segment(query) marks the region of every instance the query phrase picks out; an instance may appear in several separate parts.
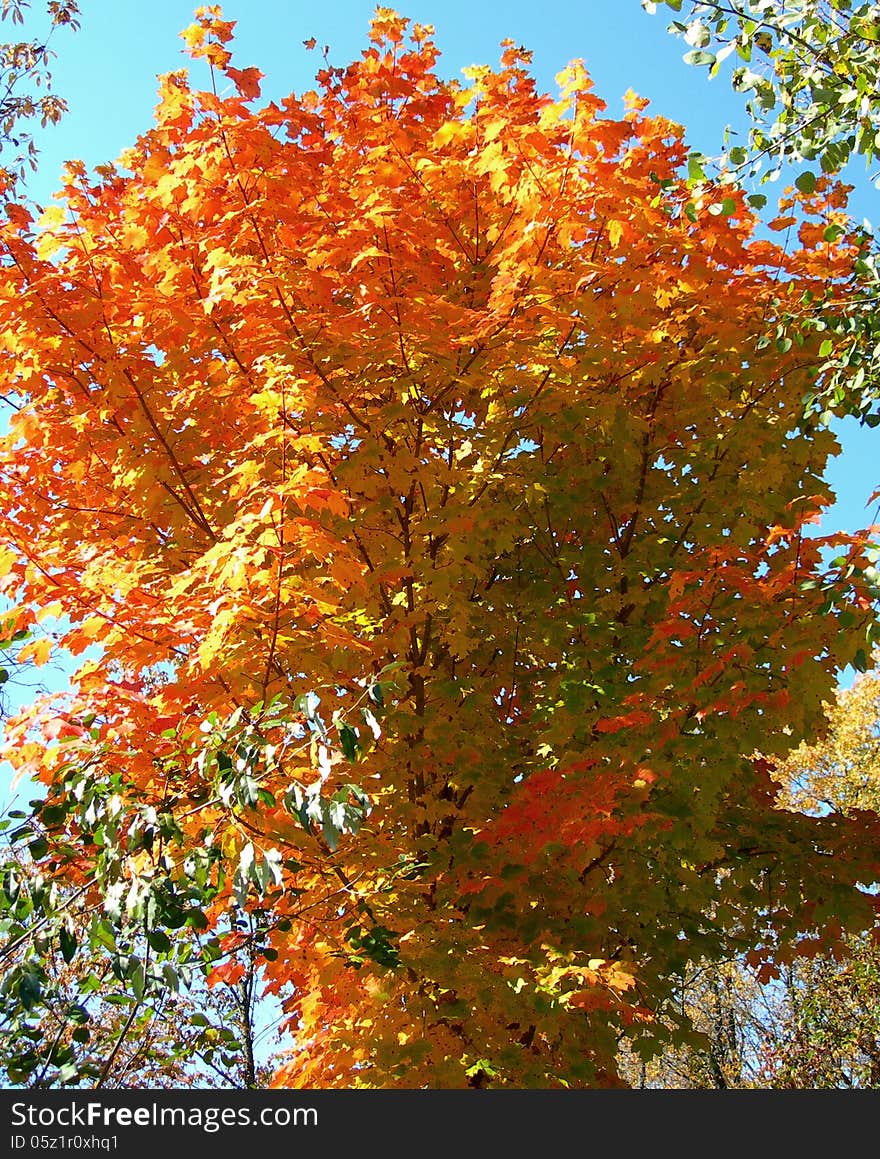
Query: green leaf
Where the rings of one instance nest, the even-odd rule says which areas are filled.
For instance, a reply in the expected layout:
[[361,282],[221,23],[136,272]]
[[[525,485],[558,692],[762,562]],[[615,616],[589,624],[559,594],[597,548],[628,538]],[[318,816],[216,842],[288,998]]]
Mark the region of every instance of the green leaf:
[[365,723],[370,730],[375,740],[381,739],[381,728],[376,718],[369,708],[363,707],[361,711]]
[[795,184],[798,190],[807,195],[812,194],[815,190],[817,186],[817,177],[810,171],[805,171],[796,178]]
[[80,983],[79,990],[80,994],[84,996],[99,991],[103,984],[101,979],[93,971]]
[[129,964],[127,973],[135,999],[139,1001],[143,999],[145,993],[146,983],[146,975],[144,965],[138,958],[132,957]]
[[322,821],[322,834],[327,845],[331,852],[335,852],[337,848],[340,834],[339,830],[333,823],[328,814]]
[[377,706],[382,707],[384,704],[384,697],[382,687],[380,683],[373,683],[368,690],[368,696]]
[[149,933],[147,940],[151,948],[158,953],[166,953],[171,950],[172,946],[171,940],[167,934],[159,930],[154,930]]
[[706,65],[710,66],[715,64],[716,60],[716,54],[699,49],[684,54],[683,58],[684,62],[690,65],[701,66]]
[[207,916],[199,908],[192,908],[186,912],[185,923],[195,930],[202,931],[209,929],[209,922]]
[[76,953],[78,942],[75,933],[67,925],[63,925],[59,931],[59,943],[62,956],[66,963],[70,963]]
[[852,665],[858,672],[862,673],[867,672],[870,665],[868,657],[864,649],[860,648],[855,654],[852,661]]
[[186,978],[188,970],[185,966],[181,971],[171,962],[165,962],[162,964],[161,971],[167,987],[173,993],[178,993],[182,984],[188,984]]
[[104,1001],[112,1005],[129,1006],[133,1004],[134,1000],[131,995],[117,992],[105,995],[103,998]]
[[109,950],[115,951],[116,947],[116,940],[115,933],[111,924],[107,919],[101,919],[94,923],[90,931],[90,942],[93,947],[100,945]]
[[65,803],[60,804],[46,805],[40,809],[40,819],[42,823],[48,826],[52,826],[62,822],[67,815],[69,806]]
[[342,723],[339,727],[340,743],[346,758],[353,763],[357,758],[359,750],[359,743],[357,734],[352,726],[347,723]]
[[709,29],[701,20],[695,20],[689,25],[685,25],[684,38],[686,42],[696,49],[701,49],[706,47],[711,41],[711,34]]
[[703,166],[705,159],[705,155],[698,153],[691,153],[688,158],[688,178],[689,182],[701,182],[707,180]]
[[736,207],[736,203],[734,199],[730,198],[725,198],[722,202],[713,204],[709,206],[709,213],[715,216],[723,216],[728,217],[735,213]]
[[22,974],[19,982],[18,991],[19,998],[25,1010],[29,1012],[39,1000],[42,992],[41,980],[37,974],[30,972]]
[[29,843],[28,849],[33,860],[37,861],[43,858],[49,850],[49,841],[41,835]]
[[13,868],[9,868],[3,873],[2,884],[3,891],[10,904],[14,904],[19,895],[21,884],[20,878]]

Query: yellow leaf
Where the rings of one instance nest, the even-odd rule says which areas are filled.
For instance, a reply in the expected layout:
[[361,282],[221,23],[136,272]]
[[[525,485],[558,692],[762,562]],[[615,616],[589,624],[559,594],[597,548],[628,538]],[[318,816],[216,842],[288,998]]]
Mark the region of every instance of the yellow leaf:
[[36,666],[40,667],[46,664],[50,656],[52,648],[52,641],[46,637],[38,640],[30,642],[22,649],[18,655],[18,662],[22,664],[28,661],[32,661]]
[[99,635],[105,628],[107,621],[104,617],[96,615],[88,618],[83,624],[81,628],[82,634],[89,638],[93,639]]
[[612,219],[608,224],[608,233],[610,245],[614,249],[618,248],[623,232],[623,223],[616,219]]

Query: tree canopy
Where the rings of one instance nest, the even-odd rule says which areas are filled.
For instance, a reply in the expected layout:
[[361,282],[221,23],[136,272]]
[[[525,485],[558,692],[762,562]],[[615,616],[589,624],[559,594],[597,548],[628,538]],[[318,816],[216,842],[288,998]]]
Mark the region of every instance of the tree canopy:
[[112,167],[68,166],[60,202],[35,221],[25,205],[11,205],[0,235],[0,388],[16,410],[0,449],[1,592],[14,602],[7,633],[31,632],[23,656],[43,663],[56,645],[84,658],[71,694],[26,709],[7,731],[6,757],[47,794],[16,832],[41,883],[32,907],[17,918],[8,1002],[35,1008],[51,953],[73,902],[90,907],[89,937],[135,1005],[203,968],[214,983],[240,981],[250,952],[285,1011],[291,1051],[273,1078],[277,1086],[576,1087],[618,1084],[617,1044],[626,1032],[645,1053],[679,1032],[673,976],[689,960],[747,952],[766,967],[874,924],[879,832],[873,815],[817,816],[777,809],[773,764],[818,729],[839,668],[864,661],[875,639],[873,555],[865,535],[808,535],[831,498],[822,477],[837,440],[804,407],[827,336],[809,328],[791,337],[783,321],[820,299],[847,300],[863,241],[848,231],[843,194],[825,178],[785,200],[773,228],[797,227],[798,246],[754,237],[756,218],[736,185],[707,182],[694,201],[682,131],[631,94],[623,119],[608,118],[581,62],[562,71],[556,97],[537,91],[526,51],[505,42],[499,68],[473,67],[462,84],[441,77],[431,30],[379,8],[360,60],[319,70],[316,90],[260,106],[260,71],[232,64],[232,24],[211,6],[184,35],[192,55],[210,62],[215,91],[194,92],[184,71],[163,77],[156,123]]

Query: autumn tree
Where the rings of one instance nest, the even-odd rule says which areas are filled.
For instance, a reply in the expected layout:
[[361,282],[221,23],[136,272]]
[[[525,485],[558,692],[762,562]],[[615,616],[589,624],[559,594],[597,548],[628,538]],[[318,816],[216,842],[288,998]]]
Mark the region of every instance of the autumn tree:
[[[440,77],[431,30],[379,8],[360,60],[319,71],[316,90],[259,106],[260,71],[232,64],[231,26],[213,6],[184,34],[191,53],[211,66],[213,89],[195,92],[183,71],[163,77],[156,126],[98,175],[71,164],[57,205],[35,222],[24,206],[12,207],[2,234],[0,381],[18,408],[1,451],[3,593],[16,603],[15,630],[60,616],[61,645],[77,656],[96,644],[70,695],[31,707],[9,726],[6,757],[46,789],[26,843],[45,879],[82,892],[119,938],[130,923],[150,947],[123,976],[145,994],[158,994],[193,933],[211,946],[210,980],[235,985],[251,949],[286,1016],[291,1052],[273,1079],[280,1086],[578,1087],[617,1084],[617,1040],[625,1030],[646,1055],[677,1031],[674,978],[687,962],[747,951],[768,964],[873,925],[878,831],[873,816],[814,816],[777,809],[773,764],[817,730],[838,669],[872,647],[874,586],[865,536],[808,537],[805,529],[832,500],[822,474],[838,443],[801,405],[815,382],[821,336],[780,331],[780,316],[828,293],[846,299],[861,243],[846,233],[843,195],[826,181],[784,203],[777,227],[797,222],[799,247],[753,238],[754,216],[734,185],[709,183],[693,198],[682,131],[631,94],[623,120],[608,118],[580,62],[562,72],[556,98],[536,90],[525,51],[505,42],[499,68],[473,67],[462,84]],[[52,642],[32,639],[24,656],[44,662]]]

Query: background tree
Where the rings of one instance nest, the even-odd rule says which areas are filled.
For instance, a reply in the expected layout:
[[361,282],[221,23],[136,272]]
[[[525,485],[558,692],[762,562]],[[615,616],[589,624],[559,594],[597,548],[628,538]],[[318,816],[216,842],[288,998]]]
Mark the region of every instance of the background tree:
[[[0,384],[19,406],[0,454],[1,589],[16,602],[16,631],[49,614],[69,617],[61,643],[76,656],[97,643],[70,696],[29,708],[8,728],[7,758],[48,790],[27,846],[36,870],[109,916],[116,941],[132,925],[151,949],[122,972],[128,991],[158,989],[195,934],[220,951],[208,980],[241,983],[250,946],[286,1016],[292,1051],[273,1079],[279,1086],[582,1086],[618,1084],[617,1041],[626,1028],[646,1055],[686,1025],[673,982],[690,960],[722,961],[747,950],[766,964],[873,925],[878,826],[873,816],[814,816],[777,809],[773,763],[818,729],[838,670],[872,647],[874,586],[865,535],[810,538],[805,529],[827,503],[822,476],[837,441],[803,409],[821,338],[774,330],[801,303],[833,291],[846,300],[862,244],[846,232],[839,193],[825,182],[784,206],[805,219],[798,248],[753,238],[755,218],[734,185],[688,186],[683,133],[632,98],[623,120],[607,119],[579,62],[563,72],[557,98],[537,92],[525,52],[506,42],[499,68],[472,68],[464,85],[439,77],[431,31],[380,8],[360,60],[318,73],[317,90],[259,108],[259,70],[232,65],[231,26],[213,6],[184,34],[193,54],[211,63],[217,91],[193,92],[183,72],[164,77],[156,127],[98,176],[71,164],[60,204],[35,223],[24,206],[11,207],[0,287]],[[31,640],[24,658],[46,661],[50,642]]]
[[[7,853],[0,870],[2,884],[0,1014],[0,1068],[8,1085],[38,1087],[83,1085],[102,1088],[205,1086],[249,1089],[268,1084],[273,1026],[269,1012],[259,1009],[259,931],[251,914],[236,923],[246,934],[233,951],[225,953],[216,938],[203,939],[196,929],[166,915],[166,932],[146,929],[122,910],[107,909],[95,915],[82,890],[66,890],[40,872],[34,863],[42,837],[34,825],[41,814],[51,814],[51,806],[36,800],[34,815],[15,810],[1,822]],[[223,962],[208,986],[204,980],[211,964]],[[235,967],[233,982],[222,978]]]
[[[844,0],[645,0],[643,6],[649,13],[670,9],[677,15],[668,27],[691,46],[684,60],[707,69],[712,77],[727,69],[734,89],[744,95],[751,125],[747,144],[728,144],[716,160],[724,171],[738,177],[760,173],[764,182],[785,173],[806,193],[814,188],[820,174],[840,174],[854,156],[863,156],[869,169],[874,163],[880,139],[880,23],[875,3]],[[866,229],[863,252],[854,268],[861,290],[844,311],[827,308],[827,301],[818,301],[810,325],[835,331],[845,340],[839,345],[826,341],[821,389],[808,395],[807,404],[830,416],[855,415],[873,427],[880,423],[877,403],[880,396],[880,329],[877,312],[880,283],[875,242]],[[693,156],[693,171],[700,174],[708,158]],[[767,204],[763,193],[750,197],[754,206]]]
[[620,1059],[622,1072],[631,1086],[641,1089],[740,1089],[761,1088],[767,1085],[763,1071],[766,1044],[773,1039],[779,1016],[778,991],[761,985],[742,960],[719,963],[704,962],[689,964],[677,980],[678,1022],[687,1028],[684,1033],[679,1032],[661,1052],[651,1059],[638,1058],[624,1039]]
[[[805,954],[785,964],[762,982],[744,957],[724,965],[696,964],[683,974],[678,996],[697,1034],[679,1045],[668,1048],[648,1064],[641,1064],[625,1049],[621,1063],[632,1085],[666,1088],[875,1088],[880,1085],[880,1027],[876,999],[880,978],[880,954],[875,939],[865,935],[847,939],[841,955]],[[880,810],[880,675],[875,668],[839,694],[829,713],[829,732],[819,743],[799,747],[778,770],[783,787],[779,802],[785,807],[815,814],[849,815],[858,810]]]
[[[746,108],[752,122],[748,146],[734,145],[723,156],[730,166],[774,176],[788,162],[800,168],[814,161],[826,175],[840,172],[853,155],[862,155],[870,166],[877,153],[880,128],[880,25],[875,3],[844,0],[647,0],[641,5],[652,14],[664,7],[678,14],[668,27],[691,46],[684,59],[718,76],[726,59],[731,61],[730,76],[734,90],[747,96]],[[806,186],[816,181],[804,169],[799,180]]]
[[[783,1032],[767,1055],[766,1072],[771,1086],[851,1088],[880,1086],[880,1019],[876,999],[880,978],[880,949],[875,938],[862,936],[849,939],[843,958],[820,955],[800,963],[790,986]],[[828,735],[817,744],[800,746],[784,763],[785,807],[834,816],[853,816],[865,811],[875,816],[880,810],[880,673],[876,668],[856,680],[852,688],[841,691],[830,710]]]
[[[52,90],[50,41],[56,28],[61,26],[78,27],[79,5],[73,0],[48,0],[45,6],[48,26],[44,32],[25,40],[0,43],[0,178],[4,186],[23,177],[27,168],[35,166],[37,149],[30,127],[31,120],[38,119],[43,126],[56,123],[66,110],[64,99]],[[0,19],[25,28],[27,11],[30,6],[26,0],[3,0]]]

